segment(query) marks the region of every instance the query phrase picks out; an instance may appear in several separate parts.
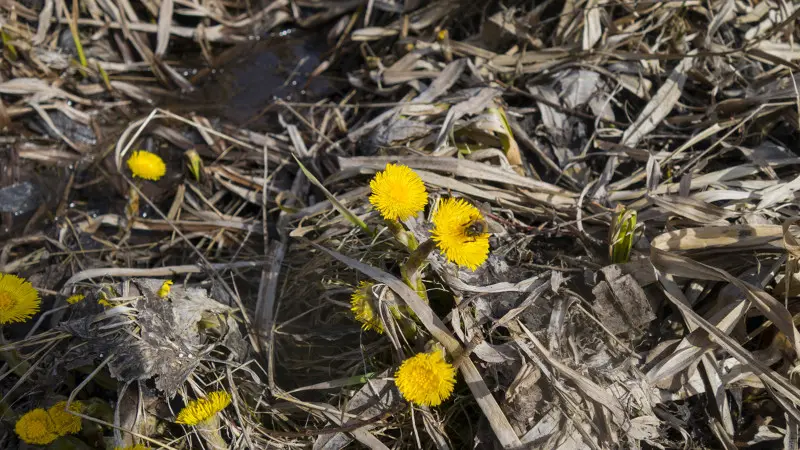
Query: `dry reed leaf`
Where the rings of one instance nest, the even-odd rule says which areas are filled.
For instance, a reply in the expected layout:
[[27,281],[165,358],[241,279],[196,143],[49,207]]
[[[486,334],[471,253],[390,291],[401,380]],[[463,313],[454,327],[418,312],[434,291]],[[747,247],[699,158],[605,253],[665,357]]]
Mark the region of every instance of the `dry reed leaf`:
[[[648,103],[631,126],[626,129],[622,137],[621,144],[630,147],[634,147],[661,122],[666,118],[681,96],[683,88],[687,77],[686,73],[693,67],[695,60],[691,51],[673,70],[667,80]],[[618,164],[616,156],[610,156],[604,170],[595,186],[595,199],[606,194],[606,186],[610,181]]]
[[[578,197],[574,193],[551,184],[531,179],[520,175],[512,171],[508,171],[485,164],[464,160],[445,159],[433,157],[406,157],[402,159],[403,164],[415,169],[433,170],[452,174],[456,176],[513,185],[529,189],[533,191],[548,194],[553,194],[570,198]],[[398,160],[398,158],[386,157],[351,157],[349,158],[339,158],[339,164],[342,169],[346,169],[355,167],[382,170],[387,163]]]
[[171,32],[173,9],[173,0],[161,0],[158,15],[158,25],[156,39],[156,48],[154,53],[158,58],[163,57],[167,49]]
[[582,50],[589,50],[594,47],[597,42],[601,39],[603,32],[601,21],[601,0],[588,0],[584,7],[583,21],[582,46]]
[[[466,68],[466,59],[460,59],[448,64],[422,93],[404,103],[430,103],[445,93],[459,78]],[[348,139],[354,142],[379,125],[395,115],[404,108],[408,108],[409,104],[404,105],[389,109],[381,114],[377,117],[355,130],[351,130],[348,134]]]
[[699,223],[712,225],[717,224],[727,224],[726,220],[738,216],[738,213],[726,210],[715,205],[691,198],[676,196],[654,196],[649,198],[655,205],[666,210],[671,213],[678,215]]
[[[758,287],[732,276],[722,269],[715,268],[680,255],[676,252],[692,249],[695,255],[701,250],[707,253],[715,251],[779,245],[783,244],[785,226],[780,228],[773,226],[751,227],[746,226],[724,227],[710,227],[666,233],[653,240],[651,251],[651,259],[655,267],[659,269],[658,276],[667,296],[679,309],[691,327],[699,327],[714,337],[714,342],[733,355],[782,396],[795,403],[800,392],[785,379],[755,358],[725,332],[743,315],[751,302],[788,337],[788,343],[798,349],[798,334],[791,315],[782,304]],[[692,310],[683,294],[674,282],[660,272],[676,276],[683,276],[727,282],[737,287],[745,296],[747,301],[743,300],[727,308],[724,314],[718,313],[717,323],[722,329],[707,321]],[[703,350],[687,339],[683,344],[682,351],[672,353],[682,358],[671,357],[652,370],[647,376],[652,380],[674,373],[693,361]],[[717,404],[725,418],[728,409],[719,393],[721,380],[715,383]],[[708,374],[716,372],[713,361],[707,360],[703,362]],[[795,417],[799,413],[789,404],[786,412]],[[724,418],[723,426],[727,429],[731,427]]]
[[455,123],[464,116],[477,114],[485,110],[492,104],[496,97],[501,96],[501,91],[493,88],[481,88],[474,92],[471,92],[467,99],[452,106],[449,110],[439,132],[432,155],[436,156],[440,154],[446,143],[447,139],[451,137]]
[[[796,404],[800,403],[800,390],[792,384],[784,377],[765,366],[733,339],[718,329],[694,312],[676,284],[662,275],[659,275],[659,281],[665,288],[664,292],[667,297],[685,316],[687,320],[692,321],[715,338],[717,344],[745,364],[768,385],[774,389],[781,396]],[[791,406],[785,410],[794,417],[800,416],[800,412]]]

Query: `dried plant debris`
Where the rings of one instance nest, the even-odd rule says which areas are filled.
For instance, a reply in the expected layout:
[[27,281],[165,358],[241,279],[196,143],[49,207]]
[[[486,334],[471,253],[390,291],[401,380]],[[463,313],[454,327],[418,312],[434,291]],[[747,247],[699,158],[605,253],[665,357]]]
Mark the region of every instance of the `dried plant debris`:
[[[161,298],[157,292],[165,281],[156,279],[134,279],[128,283],[108,288],[118,292],[126,292],[125,297],[131,306],[112,307],[105,313],[63,322],[60,328],[92,343],[92,354],[81,356],[81,362],[92,358],[97,359],[112,355],[109,365],[110,376],[122,382],[154,379],[156,388],[171,398],[204,360],[222,352],[232,361],[242,361],[247,354],[237,322],[232,314],[234,310],[208,297],[207,291],[201,288],[176,286],[172,288],[167,298]],[[113,305],[117,301],[113,297],[106,301]],[[112,335],[106,331],[110,328],[117,330]]]
[[[0,379],[7,416],[26,421],[5,423],[8,449],[21,446],[18,438],[100,448],[342,448],[359,444],[371,448],[796,448],[800,421],[798,377],[800,266],[799,217],[800,63],[798,4],[773,0],[619,3],[594,1],[396,1],[68,2],[23,0],[0,4],[0,271],[31,283],[38,297],[0,285],[0,313],[17,321],[3,326]],[[85,406],[82,434],[30,433],[33,419],[67,398]],[[180,410],[205,398],[224,399],[188,422],[177,424]],[[404,174],[390,183],[369,183],[386,170]],[[397,369],[412,358],[419,363],[397,383]]]

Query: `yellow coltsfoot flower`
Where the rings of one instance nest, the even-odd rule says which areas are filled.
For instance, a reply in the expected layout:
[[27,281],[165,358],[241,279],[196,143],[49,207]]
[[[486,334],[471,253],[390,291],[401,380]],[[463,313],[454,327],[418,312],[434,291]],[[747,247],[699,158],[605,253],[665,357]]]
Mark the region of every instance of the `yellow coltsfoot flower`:
[[134,177],[137,177],[153,181],[157,181],[166,174],[166,165],[161,157],[154,153],[142,150],[134,151],[128,160],[127,164]]
[[372,193],[369,199],[371,204],[379,211],[384,219],[391,220],[406,220],[423,210],[428,200],[428,195],[424,184],[420,178],[412,169],[403,165],[387,164],[384,171],[378,172],[370,182]]
[[230,394],[224,391],[216,391],[208,394],[206,397],[191,401],[180,411],[176,419],[176,423],[192,426],[195,426],[212,418],[230,404],[231,398]]
[[367,330],[373,330],[380,334],[384,334],[384,328],[378,313],[373,305],[373,297],[372,289],[375,285],[374,283],[362,281],[351,296],[351,310],[356,320],[362,323],[362,329]]
[[53,422],[49,414],[43,408],[37,408],[26,413],[16,422],[15,429],[16,434],[26,443],[34,445],[46,445],[54,441],[59,435],[54,430]]
[[28,281],[15,275],[0,273],[0,324],[5,324],[15,322],[24,322],[28,320],[39,311],[40,304],[40,300],[38,292]]
[[67,303],[71,305],[71,304],[75,304],[80,302],[84,300],[85,299],[85,295],[81,294],[74,294],[66,299]]
[[435,351],[431,353],[420,353],[405,360],[395,374],[395,382],[402,396],[408,401],[415,404],[427,406],[438,406],[452,394],[455,382],[455,368],[445,361],[441,351]]
[[[57,403],[48,409],[48,413],[51,417],[55,432],[61,436],[80,432],[82,426],[81,417],[70,413],[67,409],[67,401],[62,401]],[[83,409],[83,404],[78,401],[70,402],[69,410],[80,413]]]
[[474,270],[486,261],[489,251],[489,243],[486,222],[478,209],[464,200],[449,198],[441,201],[432,219],[434,227],[432,233],[432,239],[448,260],[458,265]]
[[172,280],[168,280],[163,282],[157,293],[158,296],[163,299],[167,297],[169,294],[171,290],[171,286],[174,284]]

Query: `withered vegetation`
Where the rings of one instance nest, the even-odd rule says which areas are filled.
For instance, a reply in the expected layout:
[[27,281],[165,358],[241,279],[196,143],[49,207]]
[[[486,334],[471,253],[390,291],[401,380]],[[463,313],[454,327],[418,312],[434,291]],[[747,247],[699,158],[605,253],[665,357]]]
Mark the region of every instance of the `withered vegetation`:
[[[0,376],[5,448],[18,448],[13,423],[23,412],[68,398],[88,404],[82,434],[70,437],[73,448],[114,448],[141,443],[153,448],[315,448],[597,448],[797,448],[800,419],[798,221],[800,122],[800,3],[774,0],[650,1],[367,1],[10,0],[0,3],[0,226],[0,271],[27,277],[43,296],[42,312],[29,323],[4,327]],[[368,202],[369,179],[390,162],[408,165],[424,180],[432,201],[424,213],[403,224],[419,243],[429,238],[431,210],[438,198],[463,197],[483,211],[491,237],[490,259],[474,272],[448,264],[436,251],[420,262],[419,277],[408,282],[402,269],[411,256]],[[401,360],[434,344],[441,345],[460,372],[453,396],[437,408],[412,407],[397,393],[392,377]],[[400,320],[379,310],[386,334],[363,331],[350,312],[350,295],[361,281],[373,281],[386,305],[406,305],[413,314]],[[211,391],[230,391],[233,403],[220,414],[218,435],[174,424],[181,406]],[[156,182],[133,179],[124,162],[132,150],[157,152],[167,163],[167,175]],[[165,299],[157,293],[166,279],[175,282]],[[73,293],[87,296],[72,306],[65,301]]]

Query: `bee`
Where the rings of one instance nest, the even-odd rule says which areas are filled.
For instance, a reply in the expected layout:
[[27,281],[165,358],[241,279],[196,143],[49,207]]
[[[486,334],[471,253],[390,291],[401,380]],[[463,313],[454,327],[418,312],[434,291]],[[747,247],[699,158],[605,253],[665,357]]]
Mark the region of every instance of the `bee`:
[[486,221],[480,217],[476,217],[464,224],[464,232],[466,236],[470,238],[474,241],[476,238],[489,232],[489,228]]

